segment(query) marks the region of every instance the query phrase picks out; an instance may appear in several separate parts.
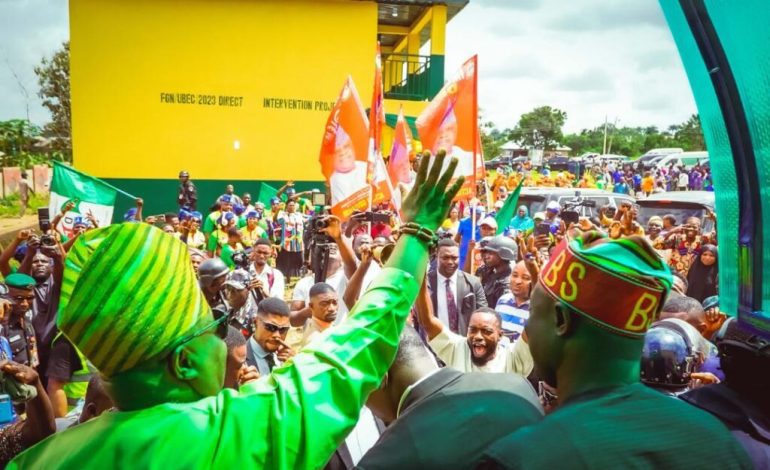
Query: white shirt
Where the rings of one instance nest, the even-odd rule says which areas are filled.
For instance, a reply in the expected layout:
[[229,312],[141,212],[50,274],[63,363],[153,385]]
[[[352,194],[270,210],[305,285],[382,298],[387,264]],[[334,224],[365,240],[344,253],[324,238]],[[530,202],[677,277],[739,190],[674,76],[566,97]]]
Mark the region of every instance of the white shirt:
[[678,186],[681,187],[687,187],[689,184],[689,175],[685,172],[681,172],[678,178]]
[[[451,277],[447,278],[437,272],[436,299],[437,299],[436,312],[439,319],[446,328],[450,328],[447,300],[446,283],[447,279],[449,280],[450,289],[456,304],[457,304],[457,283],[458,273],[456,270]],[[459,314],[459,307],[458,309],[458,316]]]
[[350,453],[353,464],[357,465],[365,453],[374,446],[380,436],[379,430],[374,420],[374,416],[368,408],[364,406],[361,411],[358,421],[350,434],[346,437],[345,442]]
[[[268,288],[268,295],[271,297],[276,297],[284,300],[285,280],[284,275],[279,270],[275,269],[268,265],[264,267],[261,274],[258,274],[253,264],[250,267],[250,273],[254,279],[261,280],[264,286]],[[270,287],[269,278],[269,274],[273,276],[273,283]]]
[[[341,266],[333,275],[327,278],[325,282],[333,287],[339,296],[338,303],[339,306],[336,320],[332,323],[335,325],[338,324],[347,316],[348,310],[342,298],[346,289],[348,280],[345,276],[344,270]],[[310,301],[309,291],[315,283],[314,275],[311,274],[299,280],[295,286],[292,297],[292,301],[301,301],[305,302],[305,306],[308,306]]]
[[441,332],[428,343],[436,354],[448,367],[452,367],[462,372],[513,373],[517,373],[526,378],[533,370],[534,364],[527,342],[520,340],[507,344],[499,343],[495,357],[483,366],[478,366],[471,361],[471,351],[467,343],[466,337],[453,333],[447,328],[443,328]]

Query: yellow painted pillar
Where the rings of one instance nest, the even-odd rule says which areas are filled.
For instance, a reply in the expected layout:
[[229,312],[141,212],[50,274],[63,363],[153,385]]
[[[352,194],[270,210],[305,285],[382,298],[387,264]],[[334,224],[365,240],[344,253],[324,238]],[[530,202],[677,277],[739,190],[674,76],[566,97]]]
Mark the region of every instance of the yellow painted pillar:
[[444,5],[434,5],[432,9],[431,28],[430,32],[431,42],[430,52],[431,58],[431,63],[429,93],[431,98],[437,94],[443,85],[444,80],[445,48],[445,38],[447,18],[447,7]]

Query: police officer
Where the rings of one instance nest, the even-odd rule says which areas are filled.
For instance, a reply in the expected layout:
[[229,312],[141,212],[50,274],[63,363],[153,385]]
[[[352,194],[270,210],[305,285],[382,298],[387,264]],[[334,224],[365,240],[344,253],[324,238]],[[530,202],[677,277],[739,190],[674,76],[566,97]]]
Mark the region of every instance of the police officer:
[[226,264],[219,258],[215,258],[207,259],[200,264],[198,271],[199,284],[210,307],[219,307],[224,306],[224,310],[229,309],[224,292],[225,282],[230,271]]
[[180,209],[185,208],[190,211],[195,211],[197,208],[197,191],[193,182],[189,178],[189,173],[186,171],[181,171],[179,174],[180,185],[178,191],[178,205]]
[[34,329],[31,320],[31,309],[35,298],[34,289],[36,282],[32,277],[21,273],[15,273],[6,277],[6,284],[8,288],[7,298],[12,302],[12,309],[10,314],[0,326],[2,335],[7,339],[10,344],[14,361],[35,368],[39,363]]
[[475,275],[480,278],[482,283],[488,305],[492,306],[496,305],[498,300],[510,287],[510,277],[512,273],[510,262],[516,260],[517,245],[511,238],[499,235],[482,240],[480,244],[484,265],[478,268]]

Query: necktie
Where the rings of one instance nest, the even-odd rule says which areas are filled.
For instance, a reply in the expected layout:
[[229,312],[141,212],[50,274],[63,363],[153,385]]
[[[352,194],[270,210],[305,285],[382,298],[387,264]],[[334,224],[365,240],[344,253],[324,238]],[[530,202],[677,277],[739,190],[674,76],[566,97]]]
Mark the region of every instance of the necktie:
[[447,278],[445,283],[446,287],[447,307],[449,323],[449,327],[452,332],[458,333],[459,327],[459,315],[457,305],[453,294],[451,288],[451,280]]
[[276,364],[275,363],[274,355],[273,353],[269,353],[265,358],[269,368],[269,371],[272,371]]

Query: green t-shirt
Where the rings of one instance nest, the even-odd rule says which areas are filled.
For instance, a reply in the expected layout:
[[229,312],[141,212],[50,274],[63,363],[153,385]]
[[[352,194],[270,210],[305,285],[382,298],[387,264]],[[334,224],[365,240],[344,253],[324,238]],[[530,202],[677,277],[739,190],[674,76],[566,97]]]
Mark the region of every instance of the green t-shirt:
[[487,450],[486,457],[496,462],[500,468],[523,469],[705,469],[751,469],[752,465],[742,447],[721,422],[713,416],[674,397],[665,395],[638,383],[575,397],[539,423],[519,430],[498,441]]

